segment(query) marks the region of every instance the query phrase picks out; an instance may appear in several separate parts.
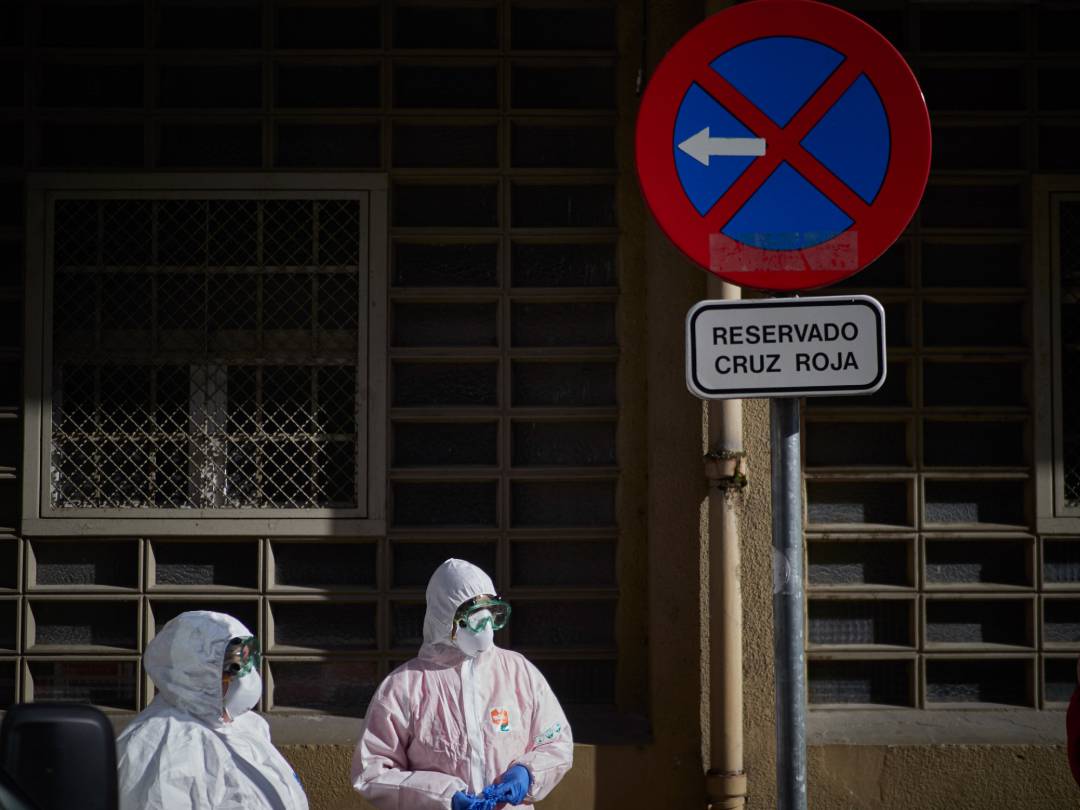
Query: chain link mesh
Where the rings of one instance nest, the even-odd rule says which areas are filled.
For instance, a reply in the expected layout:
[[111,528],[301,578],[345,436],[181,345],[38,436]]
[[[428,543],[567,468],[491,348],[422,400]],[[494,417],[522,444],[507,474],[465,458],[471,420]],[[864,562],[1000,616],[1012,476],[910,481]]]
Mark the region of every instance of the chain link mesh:
[[[1080,202],[1063,202],[1060,207],[1060,235],[1059,242],[1062,297],[1061,301],[1062,380],[1063,414],[1076,414],[1080,405]],[[1063,419],[1063,459],[1064,497],[1069,508],[1080,507],[1080,424],[1074,419]]]
[[69,200],[56,202],[53,252],[54,326],[50,501],[58,508],[211,509],[262,508],[347,508],[356,506],[356,376],[360,242],[358,202],[347,200]]

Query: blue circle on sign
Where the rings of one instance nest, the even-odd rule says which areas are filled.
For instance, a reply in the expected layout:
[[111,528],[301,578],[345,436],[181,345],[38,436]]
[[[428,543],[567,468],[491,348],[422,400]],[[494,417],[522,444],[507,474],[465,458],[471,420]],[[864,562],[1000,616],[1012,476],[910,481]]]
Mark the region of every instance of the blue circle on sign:
[[[798,37],[768,37],[741,44],[716,58],[709,66],[778,126],[785,127],[844,60],[844,55],[816,41]],[[700,215],[705,216],[757,157],[747,145],[757,136],[698,84],[691,84],[682,100],[675,120],[673,145],[677,175],[687,197]],[[726,236],[750,247],[774,250],[796,250],[820,245],[850,228],[854,222],[837,205],[785,161],[780,164],[720,231]],[[869,205],[874,201],[884,181],[890,156],[890,129],[880,95],[865,74],[860,76],[802,138],[800,145]]]

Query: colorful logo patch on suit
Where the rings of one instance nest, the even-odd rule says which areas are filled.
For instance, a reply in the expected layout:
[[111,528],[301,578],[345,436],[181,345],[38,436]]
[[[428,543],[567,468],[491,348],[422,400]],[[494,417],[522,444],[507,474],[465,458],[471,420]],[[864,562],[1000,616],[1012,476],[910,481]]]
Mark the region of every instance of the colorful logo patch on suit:
[[501,733],[505,733],[511,731],[510,718],[509,710],[502,708],[493,708],[490,712],[490,717],[492,725]]
[[545,729],[538,735],[534,739],[534,744],[539,746],[552,740],[561,733],[562,727],[560,722],[557,722]]

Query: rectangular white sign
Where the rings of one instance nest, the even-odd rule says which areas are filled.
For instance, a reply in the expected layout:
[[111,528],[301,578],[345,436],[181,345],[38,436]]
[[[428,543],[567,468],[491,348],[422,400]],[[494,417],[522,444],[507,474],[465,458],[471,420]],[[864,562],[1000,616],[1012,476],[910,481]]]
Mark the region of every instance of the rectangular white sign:
[[789,397],[871,394],[881,388],[886,376],[884,311],[880,303],[867,295],[755,300],[705,300],[692,307],[686,319],[686,378],[689,391],[702,399]]

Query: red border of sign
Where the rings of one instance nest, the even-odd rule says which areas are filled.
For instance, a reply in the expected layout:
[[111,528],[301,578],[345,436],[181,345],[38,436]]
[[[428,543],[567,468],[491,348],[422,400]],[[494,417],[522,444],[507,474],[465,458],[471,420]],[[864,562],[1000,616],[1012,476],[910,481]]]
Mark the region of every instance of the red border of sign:
[[[639,111],[636,133],[636,157],[639,181],[650,210],[668,237],[692,260],[734,285],[774,291],[809,289],[830,285],[865,268],[889,248],[911,220],[923,195],[929,172],[931,151],[930,120],[921,90],[906,61],[880,33],[851,14],[812,0],[756,0],[719,12],[691,30],[670,49],[648,84]],[[890,130],[890,156],[885,178],[873,203],[868,205],[812,157],[799,170],[856,221],[850,230],[822,244],[801,250],[764,250],[736,242],[718,232],[743,203],[729,200],[750,187],[752,193],[772,171],[767,156],[755,159],[707,215],[702,218],[683,191],[676,168],[673,140],[676,115],[687,88],[694,82],[719,92],[729,91],[725,106],[760,137],[798,142],[862,72],[871,80],[882,100]],[[773,36],[792,36],[815,40],[842,53],[846,58],[782,131],[708,67],[716,57],[745,42]],[[713,255],[724,256],[720,267],[711,267]]]

